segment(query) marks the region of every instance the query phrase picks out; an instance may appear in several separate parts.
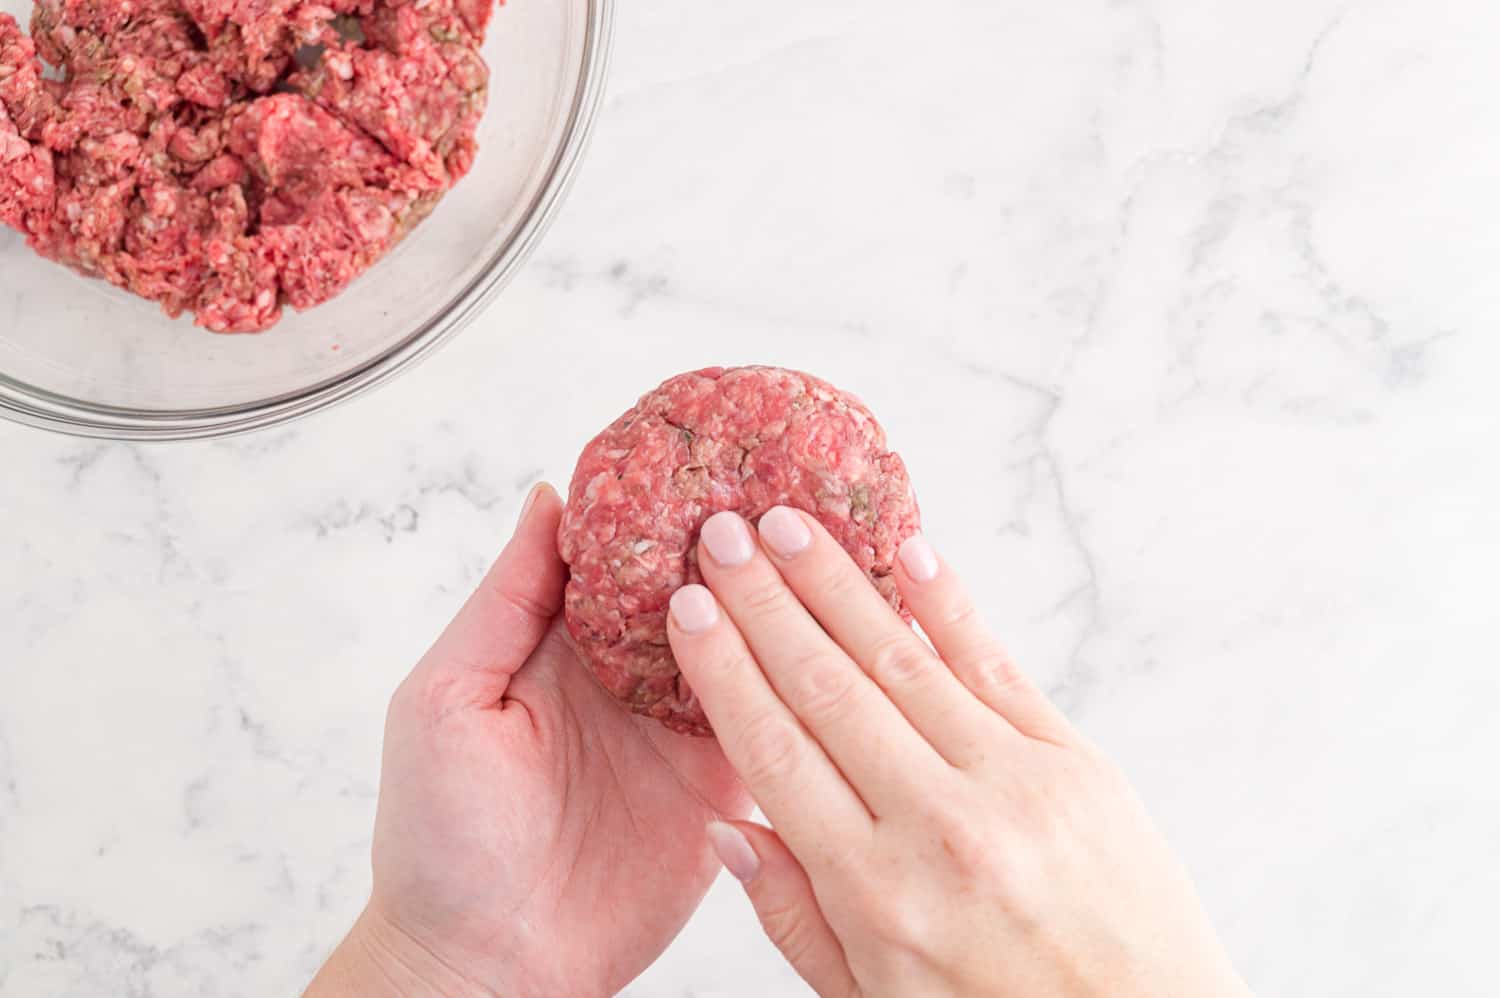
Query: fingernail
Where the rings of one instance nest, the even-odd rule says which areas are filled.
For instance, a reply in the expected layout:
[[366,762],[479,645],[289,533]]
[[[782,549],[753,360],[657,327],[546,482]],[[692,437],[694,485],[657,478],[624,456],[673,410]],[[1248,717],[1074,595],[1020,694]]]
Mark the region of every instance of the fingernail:
[[705,587],[698,585],[688,585],[677,590],[670,599],[670,611],[679,628],[684,632],[691,634],[704,632],[712,628],[718,622],[719,612],[715,598]]
[[760,520],[759,531],[768,546],[780,557],[790,559],[808,548],[812,540],[811,532],[802,518],[797,512],[787,507],[778,506],[771,509]]
[[938,576],[940,568],[935,551],[922,535],[918,534],[907,539],[899,548],[898,555],[909,577],[914,581],[920,583],[930,582]]
[[729,824],[715,821],[707,824],[707,832],[712,848],[725,868],[742,883],[748,883],[760,872],[760,860],[747,838],[740,830]]
[[702,528],[701,538],[710,555],[717,564],[724,567],[736,567],[746,564],[753,556],[754,544],[746,524],[740,516],[731,512],[721,512],[709,518]]
[[549,484],[545,482],[540,482],[533,486],[528,494],[526,499],[523,504],[519,519],[524,520],[543,493],[551,488]]

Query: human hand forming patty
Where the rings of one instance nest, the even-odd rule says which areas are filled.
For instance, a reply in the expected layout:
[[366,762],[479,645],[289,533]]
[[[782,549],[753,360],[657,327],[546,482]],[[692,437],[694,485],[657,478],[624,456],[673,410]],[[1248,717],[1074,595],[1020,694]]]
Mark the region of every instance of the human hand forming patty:
[[902,597],[933,644],[925,643],[902,621],[813,516],[781,506],[766,513],[756,531],[734,513],[719,513],[703,527],[699,556],[706,586],[686,586],[673,597],[669,633],[677,660],[700,699],[726,752],[773,828],[740,821],[715,825],[714,841],[727,867],[745,883],[767,933],[806,980],[824,996],[994,995],[1218,998],[1247,995],[1200,906],[1191,883],[1123,777],[1012,664],[953,575],[920,535],[902,544],[896,576]]
[[[392,698],[374,846],[374,892],[363,914],[308,991],[309,995],[607,996],[622,987],[664,949],[694,909],[716,870],[709,844],[745,886],[768,934],[810,985],[826,996],[986,995],[1246,996],[1186,877],[1121,775],[1010,662],[947,567],[919,535],[902,545],[896,581],[932,646],[909,628],[812,516],[779,506],[754,528],[731,512],[706,523],[699,558],[706,585],[686,585],[673,597],[669,639],[719,738],[681,736],[623,710],[578,663],[558,623],[565,572],[553,546],[561,506],[545,486],[534,493],[513,541],[458,617]],[[748,807],[734,769],[771,822],[771,829],[740,820]]]
[[[864,403],[811,376],[773,368],[707,369],[669,379],[585,448],[564,513],[549,487],[534,491],[512,543],[464,610],[392,699],[374,847],[374,892],[364,915],[315,983],[312,994],[479,994],[581,998],[614,993],[653,961],[685,922],[715,873],[714,854],[746,887],[768,936],[820,994],[843,997],[956,995],[1228,998],[1247,994],[1207,922],[1189,880],[1120,774],[1012,664],[949,569],[919,533],[916,503],[904,466]],[[773,828],[746,822],[751,796]]]
[[366,908],[308,991],[309,996],[458,995],[552,998],[612,994],[645,969],[684,925],[719,869],[706,837],[708,824],[717,815],[744,816],[750,804],[716,742],[673,735],[657,723],[622,710],[576,659],[559,621],[565,572],[554,547],[562,507],[555,492],[543,485],[533,492],[514,538],[461,612],[393,696],[389,709],[373,849],[373,891]]

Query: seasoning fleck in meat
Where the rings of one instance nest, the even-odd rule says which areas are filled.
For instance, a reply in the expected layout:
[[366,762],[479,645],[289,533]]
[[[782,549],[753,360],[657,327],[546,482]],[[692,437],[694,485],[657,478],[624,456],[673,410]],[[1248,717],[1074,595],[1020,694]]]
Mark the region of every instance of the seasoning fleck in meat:
[[695,550],[701,525],[713,513],[733,509],[753,522],[774,505],[791,505],[815,515],[852,557],[890,604],[906,617],[891,571],[898,546],[919,528],[919,513],[903,461],[887,448],[883,431],[860,400],[806,374],[766,367],[704,370],[675,377],[650,393],[587,446],[573,475],[558,545],[571,571],[565,602],[566,621],[578,649],[604,686],[637,713],[655,718],[675,731],[702,736],[712,733],[701,707],[679,672],[668,645],[665,626],[670,596],[682,585],[701,581]]
[[[489,74],[479,54],[492,7],[490,0],[37,0],[29,38],[11,17],[0,13],[0,222],[20,230],[36,252],[159,303],[169,316],[192,310],[199,324],[217,332],[257,332],[276,324],[284,306],[307,309],[336,295],[399,241],[472,166]],[[60,81],[44,77],[43,60],[60,69]]]

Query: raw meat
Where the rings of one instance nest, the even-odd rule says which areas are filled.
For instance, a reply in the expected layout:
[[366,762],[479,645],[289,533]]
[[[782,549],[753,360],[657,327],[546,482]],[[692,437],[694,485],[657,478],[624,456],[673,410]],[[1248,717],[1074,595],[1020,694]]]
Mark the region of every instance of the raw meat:
[[[485,106],[488,73],[479,53],[492,6],[489,0],[38,0],[28,38],[9,15],[0,14],[0,222],[24,232],[33,250],[159,303],[169,316],[192,310],[201,326],[220,332],[261,332],[278,322],[284,305],[305,310],[335,296],[400,240],[473,165],[477,124]],[[60,81],[45,77],[42,60],[60,70]]]
[[675,377],[650,393],[587,446],[575,471],[559,536],[559,549],[571,572],[565,599],[566,622],[579,650],[605,687],[632,709],[684,734],[711,735],[709,723],[678,669],[667,642],[665,625],[669,598],[680,586],[701,580],[695,550],[701,524],[715,512],[734,509],[753,522],[774,505],[790,505],[814,514],[854,559],[893,607],[905,614],[891,573],[898,546],[919,528],[919,514],[903,461],[887,448],[883,430],[860,400],[806,374],[766,367],[704,370]]

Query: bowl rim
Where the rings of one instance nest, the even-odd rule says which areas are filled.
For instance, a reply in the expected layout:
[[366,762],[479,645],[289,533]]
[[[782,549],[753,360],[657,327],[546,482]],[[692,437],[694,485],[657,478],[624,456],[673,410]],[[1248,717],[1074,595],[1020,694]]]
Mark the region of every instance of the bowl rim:
[[586,32],[577,88],[561,142],[543,181],[519,225],[449,308],[428,320],[380,355],[331,379],[278,396],[228,406],[175,410],[143,410],[86,402],[23,383],[0,372],[0,419],[77,437],[133,441],[171,441],[225,437],[289,423],[363,394],[415,366],[457,335],[493,302],[530,256],[554,220],[577,173],[594,128],[605,89],[611,51],[615,0],[587,0]]

